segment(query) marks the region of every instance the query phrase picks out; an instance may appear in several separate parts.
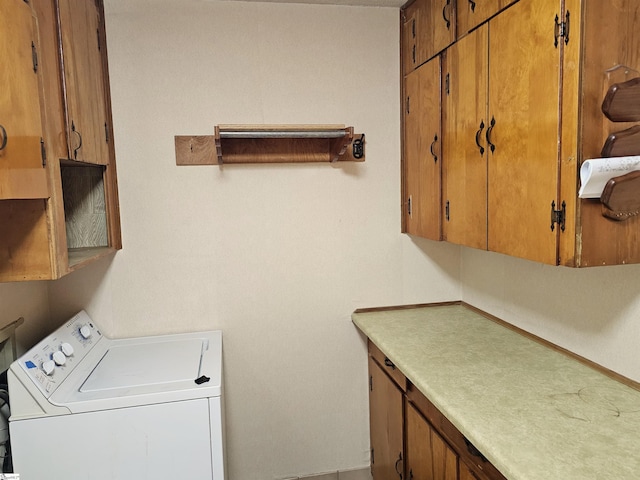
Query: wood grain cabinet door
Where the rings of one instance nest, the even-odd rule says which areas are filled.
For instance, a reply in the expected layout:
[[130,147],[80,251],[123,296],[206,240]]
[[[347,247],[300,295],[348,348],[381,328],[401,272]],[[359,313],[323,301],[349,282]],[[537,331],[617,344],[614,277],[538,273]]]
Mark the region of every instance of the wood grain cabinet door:
[[456,37],[456,15],[455,0],[416,0],[403,9],[401,20],[403,51],[403,73],[406,74],[434,57],[455,41]]
[[106,165],[109,157],[108,144],[110,134],[107,130],[107,114],[105,96],[106,85],[101,52],[102,45],[99,30],[101,20],[100,13],[96,0],[57,0],[62,50],[63,80],[65,95],[67,130],[69,157],[73,160]]
[[37,54],[38,44],[33,14],[30,5],[22,0],[2,0],[0,4],[0,57],[2,64],[0,68],[0,200],[13,199],[35,199],[48,197],[48,187],[42,152],[43,128],[41,117]]
[[559,210],[558,194],[560,101],[560,49],[553,45],[556,39],[554,19],[560,12],[560,0],[522,0],[489,21],[489,104],[490,118],[486,137],[489,144],[488,161],[488,249],[492,251],[553,265],[557,264],[557,245],[559,228],[551,223],[552,204]]
[[458,459],[456,454],[432,428],[411,403],[407,402],[406,409],[406,480],[458,480]]
[[403,446],[403,393],[386,375],[373,359],[369,357],[370,390],[369,395],[370,420],[371,458],[371,469],[373,480],[403,480],[402,470],[404,465]]
[[424,2],[426,11],[425,14],[420,14],[418,31],[419,35],[419,47],[420,57],[424,61],[431,58],[446,48],[454,42],[456,38],[456,17],[455,0],[430,0]]
[[478,480],[478,478],[464,462],[460,461],[459,464],[459,480]]
[[419,3],[416,1],[404,9],[401,14],[402,48],[402,74],[406,75],[415,69],[418,65],[417,35],[419,8]]
[[515,3],[515,0],[457,0],[457,15],[458,35],[460,36],[470,31],[511,4]]
[[403,173],[405,182],[404,202],[405,227],[406,233],[434,240],[441,240],[441,181],[442,149],[441,120],[440,57],[436,57],[408,75],[405,80],[404,151]]
[[488,29],[485,25],[465,37],[446,50],[444,63],[443,122],[443,200],[444,206],[443,217],[443,239],[450,242],[480,249],[487,249],[487,161],[488,145],[485,137],[489,122],[487,111],[488,77]]

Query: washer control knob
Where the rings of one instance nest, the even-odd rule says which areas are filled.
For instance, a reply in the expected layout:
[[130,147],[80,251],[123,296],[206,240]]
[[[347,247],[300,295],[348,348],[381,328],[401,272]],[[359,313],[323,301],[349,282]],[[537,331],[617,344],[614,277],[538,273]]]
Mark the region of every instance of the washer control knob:
[[84,326],[83,324],[79,330],[80,334],[81,335],[83,339],[88,339],[91,337],[92,333],[90,328],[86,323]]
[[53,373],[55,369],[55,363],[53,360],[49,360],[42,363],[42,369],[47,376],[51,376]]
[[74,352],[73,346],[69,343],[65,342],[61,344],[61,350],[63,354],[67,357],[70,357]]
[[57,366],[61,366],[65,364],[66,362],[66,357],[62,351],[57,351],[53,353],[52,358],[52,359]]

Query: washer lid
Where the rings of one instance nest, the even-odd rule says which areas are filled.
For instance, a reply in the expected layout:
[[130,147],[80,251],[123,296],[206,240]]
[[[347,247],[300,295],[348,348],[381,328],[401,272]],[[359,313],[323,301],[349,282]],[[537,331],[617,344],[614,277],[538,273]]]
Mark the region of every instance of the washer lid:
[[119,339],[104,339],[82,361],[51,395],[49,402],[54,405],[67,408],[70,413],[77,413],[186,400],[190,399],[220,397],[222,393],[222,331],[217,331]]
[[80,388],[79,392],[95,392],[125,388],[134,389],[146,386],[162,384],[170,384],[183,381],[193,381],[201,375],[202,357],[205,347],[203,339],[193,338],[152,343],[113,345],[106,352],[93,371]]

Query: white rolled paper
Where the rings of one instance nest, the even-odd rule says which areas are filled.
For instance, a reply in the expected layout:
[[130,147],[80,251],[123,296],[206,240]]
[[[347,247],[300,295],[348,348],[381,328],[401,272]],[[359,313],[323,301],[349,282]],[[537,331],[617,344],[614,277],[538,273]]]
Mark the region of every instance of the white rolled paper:
[[600,198],[604,188],[608,181],[612,178],[620,176],[633,171],[640,170],[640,156],[628,156],[624,157],[617,157],[590,159],[583,162],[580,171],[581,186],[578,193],[579,198]]

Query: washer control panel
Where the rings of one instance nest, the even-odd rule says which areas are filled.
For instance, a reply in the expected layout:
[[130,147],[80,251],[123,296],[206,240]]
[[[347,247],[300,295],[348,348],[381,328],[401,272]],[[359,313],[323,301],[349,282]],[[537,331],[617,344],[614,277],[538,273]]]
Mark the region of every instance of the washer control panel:
[[85,311],[81,311],[57,330],[45,338],[18,360],[21,367],[34,382],[47,399],[49,398],[62,381],[68,377],[75,367],[97,343],[102,337],[102,333],[90,318]]

